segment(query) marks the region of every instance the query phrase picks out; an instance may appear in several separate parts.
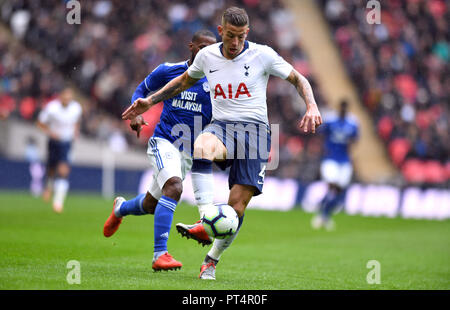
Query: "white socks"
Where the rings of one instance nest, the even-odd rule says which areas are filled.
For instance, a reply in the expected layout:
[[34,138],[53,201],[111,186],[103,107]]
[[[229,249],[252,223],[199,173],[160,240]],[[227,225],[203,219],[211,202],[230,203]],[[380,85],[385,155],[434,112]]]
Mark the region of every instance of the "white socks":
[[192,184],[197,205],[199,210],[200,218],[202,218],[206,208],[213,204],[214,192],[214,181],[212,173],[204,173],[192,172]]
[[67,179],[59,178],[55,180],[54,185],[54,191],[53,204],[57,206],[63,206],[66,195],[69,187],[69,183]]
[[223,253],[232,243],[236,237],[239,231],[239,229],[236,233],[227,238],[223,239],[215,239],[211,248],[207,255],[213,259],[217,261],[219,261],[220,258]]

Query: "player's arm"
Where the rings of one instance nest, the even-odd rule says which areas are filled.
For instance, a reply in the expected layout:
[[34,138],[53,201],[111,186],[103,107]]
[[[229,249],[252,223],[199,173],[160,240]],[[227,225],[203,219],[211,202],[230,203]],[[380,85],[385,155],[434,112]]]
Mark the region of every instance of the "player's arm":
[[77,140],[79,138],[81,129],[81,121],[79,121],[75,124],[74,131],[74,140]]
[[50,130],[50,128],[47,124],[43,122],[38,120],[36,123],[37,126],[44,134],[52,139],[57,140],[59,139],[58,135],[54,133]]
[[306,78],[293,68],[289,76],[285,79],[288,81],[296,88],[300,96],[304,99],[306,106],[306,112],[302,119],[300,123],[300,127],[304,130],[305,134],[310,129],[312,133],[315,133],[316,128],[322,124],[322,118],[315,101],[311,85]]
[[[155,79],[153,75],[155,71],[159,70],[158,69],[158,68],[148,76],[138,85],[134,92],[132,96],[131,101],[132,105],[138,98],[143,98],[147,97],[150,92],[150,90],[147,85],[147,79],[151,82],[158,79]],[[137,132],[136,133],[138,138],[140,137],[140,133],[142,130],[142,126],[147,126],[148,124],[145,120],[142,115],[138,115],[137,117],[130,119],[130,121],[129,125],[132,130]],[[153,87],[153,82],[152,85]]]
[[132,119],[148,110],[151,107],[159,102],[169,99],[177,95],[183,91],[193,86],[198,80],[190,77],[186,71],[181,75],[173,79],[169,82],[163,87],[159,90],[148,97],[144,98],[140,98],[136,99],[133,103],[122,115],[122,119]]

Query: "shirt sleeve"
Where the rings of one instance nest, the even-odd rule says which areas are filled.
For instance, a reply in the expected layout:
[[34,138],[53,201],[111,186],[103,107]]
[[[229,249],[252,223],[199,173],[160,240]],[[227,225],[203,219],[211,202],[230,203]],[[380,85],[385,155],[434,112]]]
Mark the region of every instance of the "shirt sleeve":
[[47,104],[40,112],[38,116],[38,120],[39,122],[44,124],[48,122],[49,121],[50,113],[50,104]]
[[201,49],[197,54],[191,66],[189,66],[188,71],[187,69],[188,74],[191,78],[198,79],[205,77],[203,66],[205,54],[205,49]]
[[80,122],[81,120],[83,109],[82,110],[82,106],[78,101],[77,103],[78,107],[77,111],[78,109],[77,114],[77,122]]
[[280,77],[280,78],[285,79],[289,76],[293,68],[292,65],[287,62],[276,52],[272,48],[268,46],[263,46],[261,56],[262,56],[262,60],[264,64],[265,70],[268,74]]
[[155,91],[159,89],[164,86],[167,82],[166,76],[165,71],[166,73],[166,66],[163,64],[161,64],[152,71],[137,87],[133,94],[131,100],[132,104],[136,99],[141,98],[146,98],[151,91]]

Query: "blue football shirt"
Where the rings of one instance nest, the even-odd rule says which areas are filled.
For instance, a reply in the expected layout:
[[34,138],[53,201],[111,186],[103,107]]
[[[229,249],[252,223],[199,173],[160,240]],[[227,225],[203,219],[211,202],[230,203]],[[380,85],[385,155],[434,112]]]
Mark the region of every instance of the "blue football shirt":
[[325,148],[324,159],[330,159],[341,163],[350,162],[349,149],[349,145],[359,137],[359,131],[357,122],[350,117],[343,118],[337,117],[333,117],[326,121],[325,121],[321,129],[325,138]]
[[[212,112],[209,89],[209,85],[206,78],[201,78],[195,85],[172,98],[164,101],[164,105],[159,122],[156,126],[153,136],[163,138],[173,143],[176,141],[177,146],[181,150],[185,149],[184,145],[190,145],[190,151],[192,156],[193,148],[193,144],[196,137],[206,125],[211,122]],[[132,97],[131,103],[138,98],[147,97],[149,93],[158,90],[174,78],[184,73],[188,68],[188,61],[176,63],[164,63],[155,68],[144,80],[137,88]],[[180,130],[187,127],[188,131]]]

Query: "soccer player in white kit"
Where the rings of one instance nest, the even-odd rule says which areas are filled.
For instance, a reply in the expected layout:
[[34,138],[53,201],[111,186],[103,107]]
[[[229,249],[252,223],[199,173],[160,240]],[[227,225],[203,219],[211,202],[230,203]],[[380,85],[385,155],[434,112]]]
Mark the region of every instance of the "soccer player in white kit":
[[40,113],[38,117],[37,126],[49,137],[48,144],[47,177],[46,187],[43,196],[44,200],[49,200],[52,192],[54,189],[53,204],[53,210],[58,213],[62,212],[69,185],[68,177],[70,172],[70,152],[73,140],[79,133],[79,125],[82,113],[81,105],[77,101],[73,100],[73,92],[70,87],[66,87],[60,94],[58,98],[49,102]]
[[[125,119],[131,119],[144,112],[159,101],[172,97],[194,84],[199,79],[206,76],[211,89],[212,115],[213,122],[199,135],[194,144],[194,158],[192,170],[192,181],[199,190],[195,195],[198,206],[208,206],[213,204],[213,192],[212,161],[222,168],[230,167],[229,183],[230,191],[228,204],[234,208],[240,218],[240,224],[237,232],[229,238],[215,240],[201,267],[200,279],[215,279],[215,269],[221,255],[230,245],[235,238],[242,223],[245,209],[253,196],[261,193],[264,180],[264,175],[270,149],[270,130],[268,126],[266,95],[267,84],[270,74],[287,80],[294,85],[306,104],[306,112],[300,123],[300,127],[305,133],[309,131],[315,133],[315,128],[323,122],[315,101],[312,90],[308,81],[270,47],[246,41],[249,30],[249,19],[245,10],[235,7],[229,7],[222,16],[222,23],[218,27],[219,34],[222,38],[222,42],[206,47],[199,52],[194,62],[185,73],[169,82],[159,91],[146,98],[136,100],[121,116]],[[177,231],[204,244],[211,243],[200,221],[193,225],[177,224]],[[244,150],[244,159],[238,152]]]

